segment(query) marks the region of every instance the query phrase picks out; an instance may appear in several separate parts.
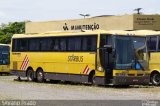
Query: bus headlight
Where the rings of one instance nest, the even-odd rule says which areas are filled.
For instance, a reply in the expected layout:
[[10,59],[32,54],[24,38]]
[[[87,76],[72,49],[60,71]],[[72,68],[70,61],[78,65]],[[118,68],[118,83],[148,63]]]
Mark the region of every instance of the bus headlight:
[[103,68],[102,67],[98,67],[98,71],[102,72],[103,70]]

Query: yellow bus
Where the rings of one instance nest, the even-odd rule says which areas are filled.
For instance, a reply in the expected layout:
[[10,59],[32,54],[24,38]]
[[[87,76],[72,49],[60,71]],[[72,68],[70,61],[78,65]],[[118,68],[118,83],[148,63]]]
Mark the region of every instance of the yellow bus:
[[9,59],[10,54],[9,56],[10,50],[10,45],[8,44],[0,44],[0,74],[9,74],[10,72],[9,63],[10,65],[10,57]]
[[[52,32],[37,34],[17,34],[13,35],[11,44],[10,63],[10,69],[14,75],[18,76],[18,78],[23,77],[27,77],[28,80],[42,82],[46,79],[53,80],[61,80],[66,81],[81,82],[95,84],[104,85],[108,84],[119,85],[133,85],[148,84],[150,76],[147,72],[148,68],[148,54],[146,46],[146,39],[142,40],[137,36],[138,41],[144,45],[134,45],[133,36],[128,36],[128,31],[124,31],[123,35],[119,30],[116,34],[115,31],[104,31],[100,30],[98,31],[93,31],[71,32]],[[142,58],[138,58],[141,57],[135,54],[138,50],[143,54]],[[142,47],[143,46],[143,49],[138,49]]]
[[[138,30],[136,31],[129,31],[129,34],[133,36],[136,35],[141,36],[142,38],[147,40],[147,46],[149,53],[148,52],[149,56],[149,68],[150,78],[150,82],[154,85],[160,85],[160,61],[159,63],[160,56],[160,52],[159,54],[160,48],[160,31],[146,30]],[[138,44],[136,39],[133,38],[133,39],[135,42],[135,44]]]
[[142,35],[147,38],[147,44],[149,52],[149,66],[150,76],[150,80],[153,85],[160,85],[160,60],[159,62],[160,58],[160,31],[146,30],[142,31],[135,31],[137,34]]

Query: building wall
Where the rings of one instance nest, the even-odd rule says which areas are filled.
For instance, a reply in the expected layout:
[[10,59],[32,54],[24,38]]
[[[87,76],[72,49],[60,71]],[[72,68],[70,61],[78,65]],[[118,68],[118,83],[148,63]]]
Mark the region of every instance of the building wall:
[[160,15],[134,15],[134,26],[133,24],[134,28],[133,29],[149,30],[160,30]]
[[55,21],[37,22],[26,22],[25,29],[26,33],[40,33],[54,31],[74,31],[83,29],[84,30],[99,30],[97,29],[104,30],[135,30],[139,29],[144,30],[148,29],[155,30],[160,30],[160,15],[137,15],[133,14],[135,15],[131,15],[113,16],[104,16],[96,17],[81,19],[63,20]]

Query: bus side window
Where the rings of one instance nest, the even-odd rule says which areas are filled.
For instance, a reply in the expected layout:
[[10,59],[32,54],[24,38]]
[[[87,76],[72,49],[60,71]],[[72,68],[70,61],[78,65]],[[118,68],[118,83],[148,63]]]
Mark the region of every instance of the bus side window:
[[62,51],[66,51],[66,39],[64,38],[60,38],[60,50]]
[[155,36],[153,37],[149,37],[147,42],[149,46],[148,46],[150,51],[156,51],[157,41],[157,37]]
[[30,39],[29,42],[29,51],[39,51],[40,49],[40,40],[36,38],[32,39]]
[[13,46],[12,51],[16,52],[19,51],[27,51],[28,47],[28,40],[26,39],[13,39],[13,45],[12,43]]
[[94,37],[93,37],[89,40],[91,40],[91,48],[90,46],[91,51],[96,51],[97,45],[97,40],[95,35]]
[[75,51],[81,51],[81,37],[75,37],[74,41],[75,43],[74,47],[75,45]]
[[26,39],[19,39],[19,51],[27,51],[28,49],[28,40]]
[[158,41],[159,39],[158,44],[158,49],[160,52],[160,37],[158,35]]
[[18,52],[18,46],[19,48],[18,44],[19,46],[18,41],[18,39],[13,39],[12,48],[13,46],[12,51],[16,52],[17,50]]
[[68,51],[80,51],[81,49],[81,37],[69,37],[68,40]]
[[68,40],[68,51],[74,51],[74,38],[73,37],[69,37]]
[[97,41],[96,36],[89,36],[87,37],[83,37],[82,44],[82,51],[96,51]]
[[3,58],[2,53],[3,47],[0,46],[0,66],[3,62]]
[[103,46],[107,44],[106,40],[106,36],[105,35],[101,35],[100,40],[100,47],[105,47]]
[[48,43],[47,47],[48,49],[46,50],[51,51],[53,50],[53,41],[50,37],[48,40],[48,41],[47,45]]
[[54,51],[59,51],[60,49],[59,44],[59,40],[60,39],[56,38],[54,39],[53,48]]
[[103,49],[104,45],[112,45],[112,40],[111,35],[101,35],[100,42],[100,47],[102,47]]
[[51,49],[51,45],[52,47],[51,42],[52,44],[52,39],[46,38],[41,38],[41,51],[50,51]]
[[87,51],[87,38],[85,37],[83,37],[82,44],[82,51]]

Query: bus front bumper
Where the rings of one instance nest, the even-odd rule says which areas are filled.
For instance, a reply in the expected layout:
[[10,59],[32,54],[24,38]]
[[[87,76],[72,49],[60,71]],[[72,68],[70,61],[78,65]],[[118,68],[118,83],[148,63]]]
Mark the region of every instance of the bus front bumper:
[[112,81],[113,85],[148,85],[150,81],[150,76],[148,75],[140,77],[136,76],[131,76],[133,77],[125,76],[117,76],[113,77],[113,83]]

